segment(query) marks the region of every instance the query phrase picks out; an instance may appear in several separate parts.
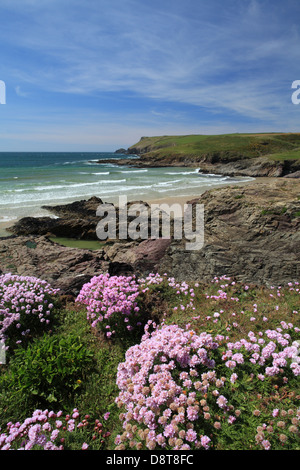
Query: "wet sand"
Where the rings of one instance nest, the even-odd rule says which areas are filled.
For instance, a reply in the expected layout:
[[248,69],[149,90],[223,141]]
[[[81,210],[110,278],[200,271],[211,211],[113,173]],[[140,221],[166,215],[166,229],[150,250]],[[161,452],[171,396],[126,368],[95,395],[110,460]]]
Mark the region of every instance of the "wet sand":
[[6,228],[10,227],[18,220],[11,220],[13,221],[5,222],[0,223],[0,237],[6,237],[12,235],[11,233],[6,230]]
[[278,180],[278,178],[266,177],[259,177],[261,178],[256,178],[250,181],[245,181],[234,183],[225,183],[209,189],[205,188],[201,191],[198,191],[195,195],[168,197],[157,199],[145,200],[149,204],[153,203],[157,204],[161,204],[165,203],[170,205],[176,203],[183,205],[192,200],[200,197],[204,193],[208,190],[212,190],[221,188],[233,185],[234,186],[243,186],[248,184],[252,184],[256,182],[267,183],[265,182],[270,182],[274,180]]

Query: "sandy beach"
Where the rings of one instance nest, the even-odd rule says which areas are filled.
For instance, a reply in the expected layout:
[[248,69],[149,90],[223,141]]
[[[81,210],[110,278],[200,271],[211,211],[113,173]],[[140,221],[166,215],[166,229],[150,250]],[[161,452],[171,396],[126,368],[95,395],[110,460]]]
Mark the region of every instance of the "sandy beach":
[[12,226],[16,221],[17,220],[13,220],[15,221],[5,222],[0,223],[0,237],[4,237],[12,235],[5,229]]

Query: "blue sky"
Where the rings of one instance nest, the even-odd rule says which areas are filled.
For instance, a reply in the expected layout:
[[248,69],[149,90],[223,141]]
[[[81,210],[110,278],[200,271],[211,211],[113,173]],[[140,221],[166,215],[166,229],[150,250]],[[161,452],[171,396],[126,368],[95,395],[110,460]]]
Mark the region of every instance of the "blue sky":
[[1,26],[0,33],[0,79],[6,84],[6,105],[0,105],[0,151],[111,151],[134,144],[143,136],[181,134],[217,134],[239,132],[300,131],[300,107],[291,103],[292,82],[300,79],[300,2],[296,0],[153,0],[17,0],[1,0],[0,7]]

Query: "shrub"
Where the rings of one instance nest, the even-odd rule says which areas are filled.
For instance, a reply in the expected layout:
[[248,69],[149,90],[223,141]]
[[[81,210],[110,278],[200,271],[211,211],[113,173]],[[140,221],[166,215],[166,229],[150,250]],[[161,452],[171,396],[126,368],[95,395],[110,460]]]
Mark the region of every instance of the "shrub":
[[26,345],[29,339],[33,336],[42,332],[50,328],[54,306],[53,297],[58,293],[58,289],[53,289],[47,282],[33,277],[27,277],[8,274],[0,275],[0,341],[4,342],[6,350],[13,350],[19,344]]
[[64,337],[45,335],[41,338],[36,339],[25,349],[20,348],[15,351],[14,357],[11,359],[8,372],[1,377],[0,385],[9,393],[10,399],[13,403],[22,402],[23,411],[26,403],[28,407],[46,405],[54,402],[61,405],[73,397],[77,389],[81,386],[85,372],[92,364],[92,354],[75,334]]

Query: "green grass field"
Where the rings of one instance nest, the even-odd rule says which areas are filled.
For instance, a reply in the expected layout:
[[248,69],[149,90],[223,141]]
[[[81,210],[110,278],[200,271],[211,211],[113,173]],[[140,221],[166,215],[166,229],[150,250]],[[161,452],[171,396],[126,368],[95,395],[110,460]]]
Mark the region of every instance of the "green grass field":
[[138,143],[129,148],[136,149],[150,156],[153,155],[164,157],[171,155],[173,156],[178,155],[199,156],[217,153],[221,157],[227,158],[242,157],[247,158],[263,156],[267,156],[272,159],[298,159],[300,155],[300,133],[262,133],[258,134],[235,134],[213,135],[193,135],[171,136],[142,137]]
[[[189,286],[194,291],[193,308],[189,307],[191,297],[177,292],[166,284],[153,286],[140,298],[148,317],[169,325],[174,324],[199,334],[206,332],[217,338],[219,334],[224,336],[215,367],[216,373],[226,376],[226,387],[220,388],[234,406],[236,423],[230,425],[222,410],[214,409],[214,399],[210,392],[203,395],[211,410],[204,409],[203,432],[209,433],[216,450],[258,450],[270,443],[272,449],[299,450],[299,426],[297,416],[300,394],[298,377],[293,377],[287,364],[283,371],[274,376],[265,376],[263,380],[256,379],[261,367],[257,363],[245,362],[234,369],[238,376],[235,383],[230,382],[231,369],[226,369],[222,356],[229,343],[252,337],[264,338],[265,331],[280,331],[288,337],[287,333],[292,335],[291,341],[299,339],[299,285],[295,283],[281,288],[267,288],[241,285],[230,280],[219,280],[208,284],[194,284]],[[145,427],[141,424],[122,429],[121,415],[124,410],[118,407],[115,400],[119,392],[116,380],[119,364],[123,362],[129,347],[140,342],[140,337],[106,339],[88,322],[85,306],[72,303],[56,307],[56,320],[50,332],[41,337],[31,338],[32,342],[26,347],[19,346],[6,365],[0,367],[0,432],[6,432],[6,422],[22,422],[37,409],[61,411],[68,421],[74,408],[78,410],[83,425],[72,432],[60,427],[60,435],[65,449],[80,450],[83,442],[88,444],[89,449],[115,450],[115,437],[121,433],[125,444],[128,431]],[[136,448],[146,448],[140,431],[129,444]],[[212,386],[212,391],[218,388],[219,384]],[[170,442],[165,449],[172,448]],[[103,418],[109,412],[109,419]],[[21,445],[21,440],[13,446]],[[172,374],[177,377],[176,370]]]

